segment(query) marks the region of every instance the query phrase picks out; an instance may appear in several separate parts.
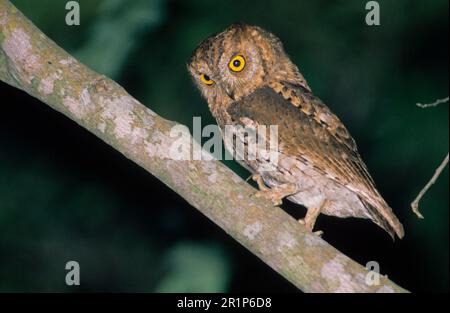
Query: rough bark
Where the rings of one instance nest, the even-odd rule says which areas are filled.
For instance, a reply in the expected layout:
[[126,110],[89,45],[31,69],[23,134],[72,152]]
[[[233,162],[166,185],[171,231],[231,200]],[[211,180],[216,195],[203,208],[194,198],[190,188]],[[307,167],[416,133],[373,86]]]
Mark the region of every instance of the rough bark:
[[[208,217],[231,236],[300,289],[306,292],[407,292],[383,275],[379,284],[370,286],[364,282],[368,272],[365,268],[341,253],[323,240],[310,233],[293,218],[279,208],[272,207],[270,203],[252,196],[256,190],[218,161],[176,161],[169,157],[169,148],[176,138],[170,137],[170,129],[177,124],[160,117],[133,98],[118,84],[81,64],[43,34],[20,12],[8,0],[0,0],[0,80],[20,89],[60,112],[91,132],[151,173],[184,198],[190,204]],[[2,98],[2,104],[7,105]]]

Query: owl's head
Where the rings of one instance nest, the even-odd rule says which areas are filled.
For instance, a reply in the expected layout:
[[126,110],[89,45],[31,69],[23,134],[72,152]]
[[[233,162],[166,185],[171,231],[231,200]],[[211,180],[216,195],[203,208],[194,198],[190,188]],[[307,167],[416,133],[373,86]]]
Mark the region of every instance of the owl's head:
[[222,32],[211,36],[202,42],[195,50],[188,65],[188,69],[195,82],[210,106],[223,105],[236,101],[273,81],[284,81],[292,83],[296,83],[303,78],[296,67],[290,60],[284,51],[281,41],[274,35],[258,27],[237,23],[230,26]]

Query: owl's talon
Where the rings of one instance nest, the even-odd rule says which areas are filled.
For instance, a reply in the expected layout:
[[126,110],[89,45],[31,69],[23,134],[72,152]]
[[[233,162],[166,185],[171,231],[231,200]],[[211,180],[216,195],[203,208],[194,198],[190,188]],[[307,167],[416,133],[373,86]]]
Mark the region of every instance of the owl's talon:
[[275,192],[269,189],[265,190],[261,190],[256,192],[255,195],[256,198],[262,198],[272,202],[272,203],[274,206],[278,206],[282,204],[282,198]]
[[327,205],[328,201],[329,200],[324,200],[321,205],[315,208],[309,208],[307,211],[306,215],[303,219],[299,219],[298,222],[303,225],[310,231],[315,235],[319,236],[320,238],[323,234],[323,231],[313,231],[315,223],[317,219],[317,218],[320,214],[322,209]]
[[263,180],[261,175],[257,174],[255,174],[251,176],[251,179],[256,182],[260,191],[266,191],[270,189],[265,185],[265,184]]
[[313,234],[319,237],[323,237],[322,236],[324,232],[320,230],[318,231],[314,231]]
[[299,219],[298,221],[301,225],[305,225],[307,226],[305,227],[315,235],[319,237],[321,237],[322,236],[324,232],[320,230],[318,231],[312,231],[312,228],[310,227],[314,227],[310,225],[306,225],[306,221],[305,221],[304,217],[303,219]]
[[[255,197],[260,198],[264,198],[272,202],[274,206],[278,206],[282,204],[282,199],[286,197],[296,193],[297,192],[297,188],[295,184],[285,184],[277,186],[271,189],[267,188],[264,184],[264,189],[260,190],[255,193]],[[257,177],[254,179],[260,180],[261,183],[262,181],[261,176],[257,175],[253,175]]]

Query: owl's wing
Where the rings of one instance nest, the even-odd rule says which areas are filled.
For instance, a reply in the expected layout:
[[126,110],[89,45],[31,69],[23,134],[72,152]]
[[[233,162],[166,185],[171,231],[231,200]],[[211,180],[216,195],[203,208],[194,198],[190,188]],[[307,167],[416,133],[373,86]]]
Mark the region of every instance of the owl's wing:
[[321,100],[313,96],[308,90],[285,83],[278,91],[273,86],[261,88],[250,95],[230,105],[227,112],[234,121],[244,123],[249,120],[261,125],[278,125],[279,146],[282,153],[298,159],[312,167],[329,178],[339,183],[355,193],[365,205],[375,222],[391,234],[395,231],[399,237],[403,237],[403,227],[387,204],[378,192],[368,171],[357,150],[355,142],[343,124],[329,109]]

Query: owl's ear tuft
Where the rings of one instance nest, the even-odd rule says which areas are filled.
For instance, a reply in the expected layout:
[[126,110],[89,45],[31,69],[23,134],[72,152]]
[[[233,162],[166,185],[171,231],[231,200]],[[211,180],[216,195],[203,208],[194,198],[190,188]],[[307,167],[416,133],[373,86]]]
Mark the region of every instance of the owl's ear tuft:
[[192,64],[193,64],[190,60],[187,64],[186,62],[186,68],[189,74],[191,74],[191,76],[193,75],[195,71]]
[[241,22],[235,22],[229,26],[227,30],[231,30],[240,31],[245,30],[249,25],[245,24],[247,23]]

